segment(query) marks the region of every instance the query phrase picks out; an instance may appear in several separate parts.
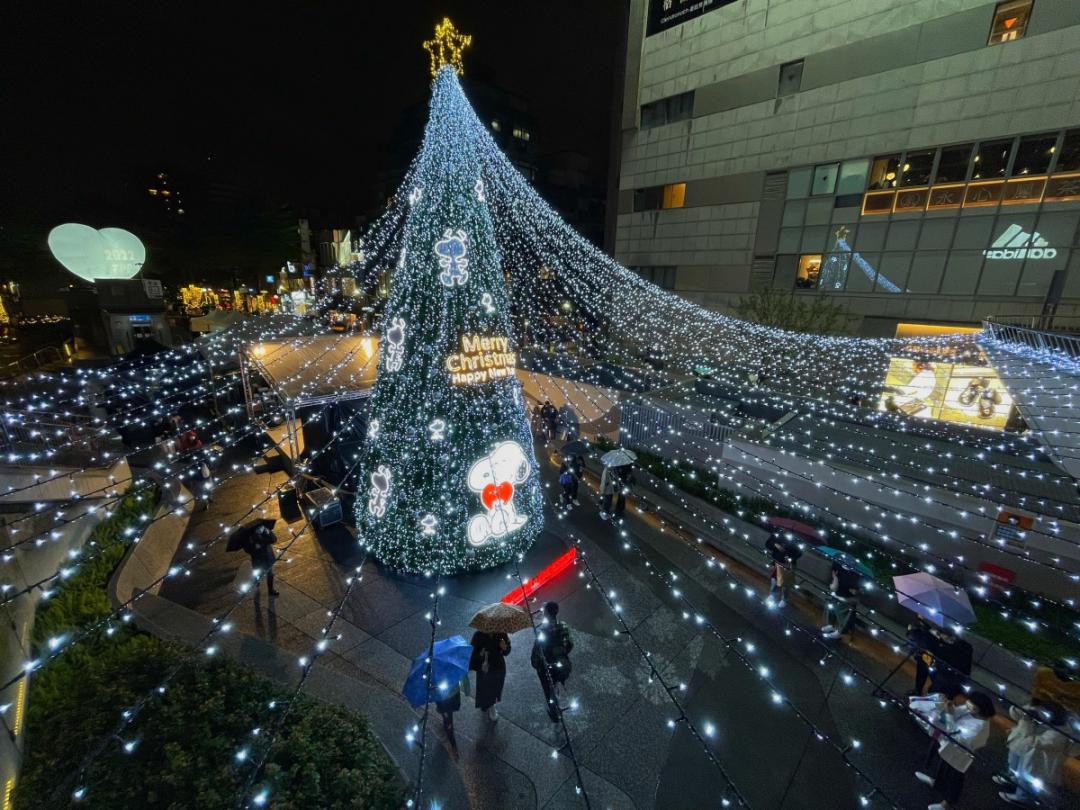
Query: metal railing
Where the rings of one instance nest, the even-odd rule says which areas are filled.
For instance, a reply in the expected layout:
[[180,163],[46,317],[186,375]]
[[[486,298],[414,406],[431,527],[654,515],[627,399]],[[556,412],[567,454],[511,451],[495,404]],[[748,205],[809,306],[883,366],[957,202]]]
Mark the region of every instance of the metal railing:
[[63,350],[66,341],[58,344],[48,345],[28,355],[0,366],[0,379],[9,379],[25,373],[41,369],[47,365],[55,363],[66,363],[67,359]]
[[1003,342],[1018,344],[1059,356],[1061,359],[1073,361],[1080,359],[1080,317],[1031,316],[1014,318],[1006,316],[990,316],[983,321],[983,329],[987,337]]

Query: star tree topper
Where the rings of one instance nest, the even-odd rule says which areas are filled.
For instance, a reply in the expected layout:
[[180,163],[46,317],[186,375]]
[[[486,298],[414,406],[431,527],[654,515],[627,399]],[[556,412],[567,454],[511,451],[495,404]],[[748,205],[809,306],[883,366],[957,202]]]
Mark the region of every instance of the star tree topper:
[[456,30],[450,18],[444,18],[442,22],[436,26],[434,39],[423,42],[424,49],[428,51],[431,63],[431,74],[433,78],[443,66],[451,66],[458,75],[463,75],[463,67],[462,56],[464,49],[471,44],[472,35],[465,35]]

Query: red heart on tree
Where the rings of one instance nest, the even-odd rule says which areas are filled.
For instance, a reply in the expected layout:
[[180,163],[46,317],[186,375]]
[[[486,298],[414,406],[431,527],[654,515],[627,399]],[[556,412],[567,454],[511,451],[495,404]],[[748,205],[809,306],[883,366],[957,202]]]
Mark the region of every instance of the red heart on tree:
[[513,496],[514,487],[512,483],[503,481],[497,485],[492,483],[487,484],[483,489],[481,495],[482,502],[486,508],[491,509],[496,501],[504,503],[509,503]]

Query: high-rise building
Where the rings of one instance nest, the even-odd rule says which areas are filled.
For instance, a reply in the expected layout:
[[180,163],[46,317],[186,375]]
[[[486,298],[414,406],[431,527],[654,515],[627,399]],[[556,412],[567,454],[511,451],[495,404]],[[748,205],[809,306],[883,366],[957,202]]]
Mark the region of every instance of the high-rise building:
[[771,286],[801,297],[830,296],[858,317],[853,328],[864,335],[892,334],[898,321],[974,323],[989,315],[1080,315],[1080,1],[1065,0],[631,0],[621,126],[615,258],[656,282],[709,307],[724,311],[753,291]]

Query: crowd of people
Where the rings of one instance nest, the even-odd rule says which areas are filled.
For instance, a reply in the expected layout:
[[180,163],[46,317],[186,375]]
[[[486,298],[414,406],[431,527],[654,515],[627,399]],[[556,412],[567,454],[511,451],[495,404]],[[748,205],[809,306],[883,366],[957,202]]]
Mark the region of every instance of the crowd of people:
[[[512,652],[511,638],[507,633],[476,631],[471,638],[472,651],[469,663],[469,672],[474,674],[476,684],[473,688],[468,674],[435,704],[450,742],[456,747],[454,732],[454,714],[461,709],[461,695],[474,696],[474,705],[492,724],[499,719],[497,705],[502,699],[507,673],[506,659]],[[572,669],[570,655],[574,645],[569,627],[558,618],[559,606],[557,602],[547,601],[539,613],[541,625],[535,636],[530,658],[530,662],[539,679],[548,716],[555,724],[561,720],[560,688],[568,679]]]

